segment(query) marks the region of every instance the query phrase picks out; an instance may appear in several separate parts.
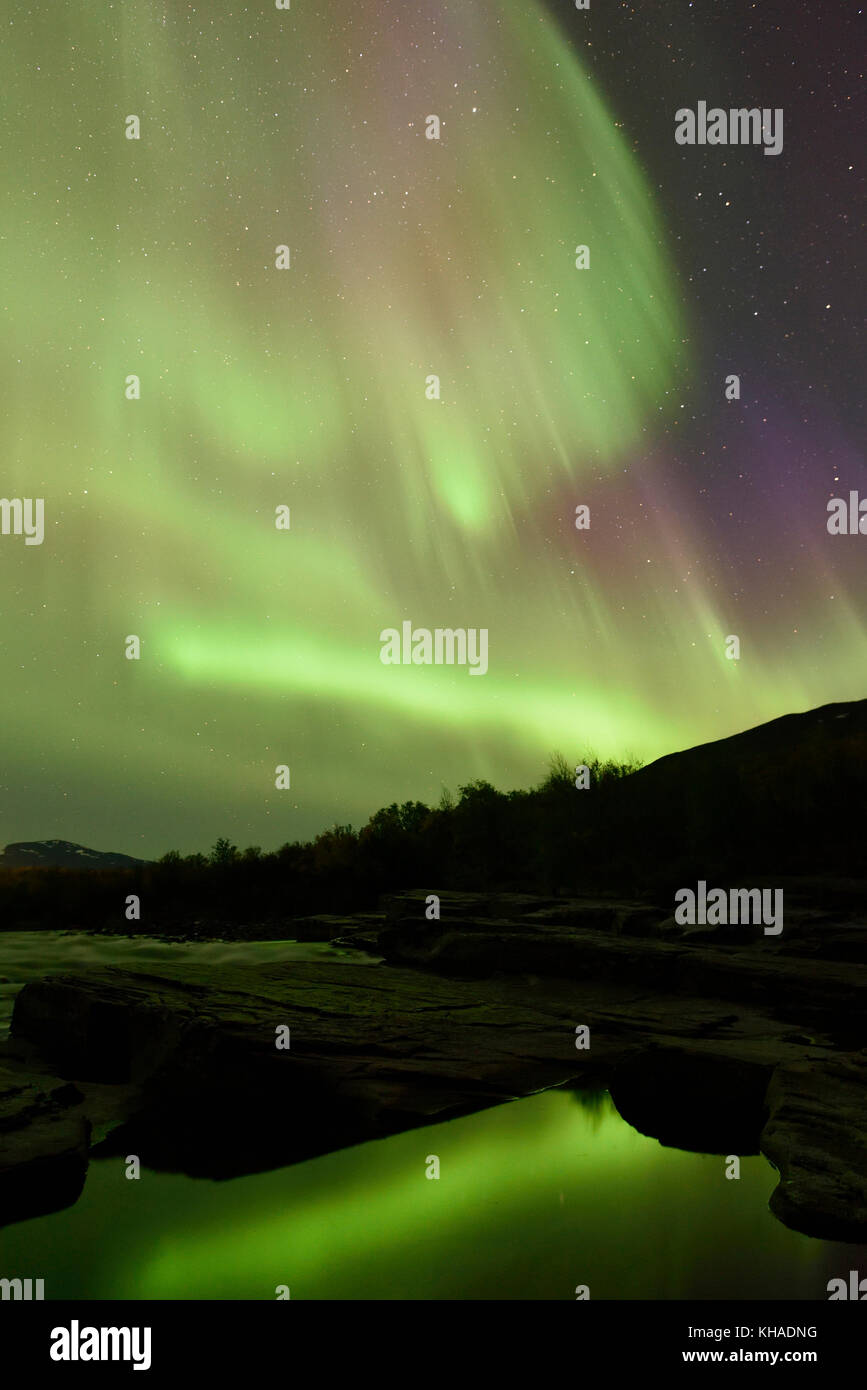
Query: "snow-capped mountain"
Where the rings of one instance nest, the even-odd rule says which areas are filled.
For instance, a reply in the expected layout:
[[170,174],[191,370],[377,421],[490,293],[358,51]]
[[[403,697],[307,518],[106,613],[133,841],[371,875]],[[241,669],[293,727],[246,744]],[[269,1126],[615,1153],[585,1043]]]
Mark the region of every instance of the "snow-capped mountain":
[[7,845],[0,857],[0,868],[39,867],[57,867],[83,869],[91,868],[98,869],[133,867],[146,861],[119,853],[98,851],[58,838],[32,842],[18,842]]

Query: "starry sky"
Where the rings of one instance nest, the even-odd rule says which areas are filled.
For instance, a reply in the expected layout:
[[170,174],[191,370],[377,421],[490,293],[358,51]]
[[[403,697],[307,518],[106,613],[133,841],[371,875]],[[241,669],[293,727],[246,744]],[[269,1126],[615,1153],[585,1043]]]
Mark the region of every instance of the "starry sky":
[[[482,776],[503,789],[538,782],[550,754],[656,757],[799,709],[865,696],[865,537],[827,534],[827,501],[867,487],[863,455],[863,296],[857,251],[864,224],[862,17],[856,4],[665,0],[653,5],[561,0],[361,0],[345,5],[75,0],[17,7],[3,21],[2,496],[45,498],[44,544],[0,535],[4,749],[0,778],[1,841],[58,837],[147,857],[206,848],[220,835],[269,849],[408,798],[437,802],[442,790]],[[490,668],[480,679],[461,666],[383,666],[379,632],[410,619],[416,627],[487,628]],[[698,104],[784,108],[784,149],[676,145],[675,111]],[[725,400],[727,375],[740,375],[741,399]],[[290,789],[275,789],[276,766],[291,767]],[[740,637],[740,660],[725,658],[728,635]],[[440,117],[440,140],[425,138],[429,115]],[[139,661],[124,655],[131,634],[142,640]],[[589,529],[574,527],[579,505],[590,507]],[[140,377],[140,399],[126,398],[129,375]]]

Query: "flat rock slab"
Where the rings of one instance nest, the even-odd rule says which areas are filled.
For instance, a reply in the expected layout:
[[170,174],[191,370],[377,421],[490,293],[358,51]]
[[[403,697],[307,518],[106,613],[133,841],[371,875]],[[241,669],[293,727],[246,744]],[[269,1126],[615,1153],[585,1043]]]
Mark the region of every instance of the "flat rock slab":
[[90,1124],[83,1106],[84,1097],[76,1087],[62,1078],[45,1075],[34,1076],[12,1064],[0,1062],[0,1225],[64,1207],[75,1201],[82,1190],[87,1169]]
[[867,1094],[867,1051],[810,1062],[796,1062],[779,1065],[770,1081],[766,1101],[769,1117],[762,1136],[762,1150],[780,1171],[781,1180],[771,1197],[771,1209],[787,1225],[808,1234],[842,1240],[864,1239],[867,1231],[867,1128],[864,1099]]
[[[867,890],[863,881],[784,879],[779,884],[784,890],[784,925],[780,935],[765,935],[761,927],[750,925],[680,925],[675,922],[673,897],[666,904],[600,895],[548,898],[518,893],[439,892],[435,889],[416,889],[384,895],[381,901],[387,942],[394,943],[403,935],[409,946],[419,927],[433,934],[458,929],[476,933],[507,925],[512,933],[525,934],[547,927],[557,927],[570,936],[592,932],[691,945],[732,947],[754,959],[790,956],[863,965],[867,960]],[[440,921],[427,923],[426,906],[431,891],[439,898]]]
[[691,941],[648,940],[622,933],[545,923],[526,917],[520,921],[483,917],[431,921],[416,916],[396,919],[379,934],[379,947],[387,961],[430,971],[486,978],[494,971],[516,975],[532,973],[551,979],[620,979],[657,988],[662,994],[735,1000],[800,1020],[836,1025],[847,1046],[851,1037],[860,1041],[867,1035],[867,969],[862,965],[814,959],[804,960],[741,945],[720,946]]

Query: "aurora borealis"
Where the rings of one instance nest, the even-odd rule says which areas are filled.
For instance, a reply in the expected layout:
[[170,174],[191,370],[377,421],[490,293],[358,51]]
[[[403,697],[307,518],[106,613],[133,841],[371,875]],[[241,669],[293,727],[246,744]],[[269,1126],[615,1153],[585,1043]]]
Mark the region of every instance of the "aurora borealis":
[[[0,536],[4,662],[3,841],[55,836],[144,856],[206,848],[220,834],[269,848],[410,797],[428,800],[477,776],[504,788],[537,780],[549,753],[655,756],[823,702],[861,698],[867,628],[863,538],[827,535],[827,500],[866,487],[855,365],[864,352],[854,267],[859,141],[842,119],[853,87],[845,6],[790,18],[773,64],[757,28],[788,8],[669,4],[641,16],[627,5],[468,0],[371,0],[340,6],[76,0],[14,13],[4,23],[3,496],[45,498],[45,543]],[[785,150],[678,148],[673,112],[698,100],[786,108]],[[378,634],[409,619],[425,627],[487,628],[490,669],[476,681],[460,668],[383,667]],[[742,399],[724,400],[727,373],[741,375]],[[274,789],[276,765],[291,766],[291,792]],[[725,659],[724,637],[740,635],[741,661]],[[124,657],[128,633],[142,638],[141,660]],[[128,114],[140,116],[141,139],[124,138]],[[575,530],[577,505],[590,507],[590,530]],[[125,398],[128,375],[140,376],[141,399]],[[274,527],[278,506],[291,508],[291,529]],[[441,118],[441,139],[425,138],[430,113]],[[276,247],[286,244],[292,266],[275,269]],[[576,269],[577,246],[589,246],[589,268]]]

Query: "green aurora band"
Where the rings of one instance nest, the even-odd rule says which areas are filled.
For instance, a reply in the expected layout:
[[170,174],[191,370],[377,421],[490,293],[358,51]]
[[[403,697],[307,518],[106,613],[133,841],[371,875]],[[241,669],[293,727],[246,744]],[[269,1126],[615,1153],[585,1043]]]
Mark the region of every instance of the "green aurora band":
[[[697,525],[670,485],[658,512],[646,502],[661,464],[649,456],[677,420],[692,350],[679,287],[648,185],[613,114],[558,23],[534,3],[415,5],[387,24],[371,0],[329,14],[312,5],[230,14],[147,0],[108,11],[72,0],[50,16],[17,15],[1,60],[10,146],[32,152],[28,182],[7,165],[4,276],[7,328],[4,496],[45,497],[45,545],[2,542],[11,839],[57,835],[149,855],[206,847],[220,832],[270,847],[407,797],[427,799],[480,775],[503,787],[536,781],[550,751],[653,756],[852,691],[845,645],[862,637],[854,603],[841,592],[835,639],[814,671],[772,637],[739,666],[722,656],[733,613]],[[383,667],[378,633],[409,618],[419,627],[487,627],[490,670]],[[274,767],[291,765],[292,793],[274,791]],[[124,660],[124,638],[141,636],[142,660]],[[591,506],[591,530],[573,529],[577,504]],[[291,532],[275,530],[275,507],[291,506]],[[127,114],[141,116],[141,140],[123,138]],[[140,374],[142,400],[125,399],[124,379]],[[443,122],[439,142],[424,137],[429,113]],[[274,268],[278,245],[291,247],[291,269]],[[575,269],[576,246],[590,246],[590,269]],[[430,374],[441,378],[441,400],[425,395]]]

